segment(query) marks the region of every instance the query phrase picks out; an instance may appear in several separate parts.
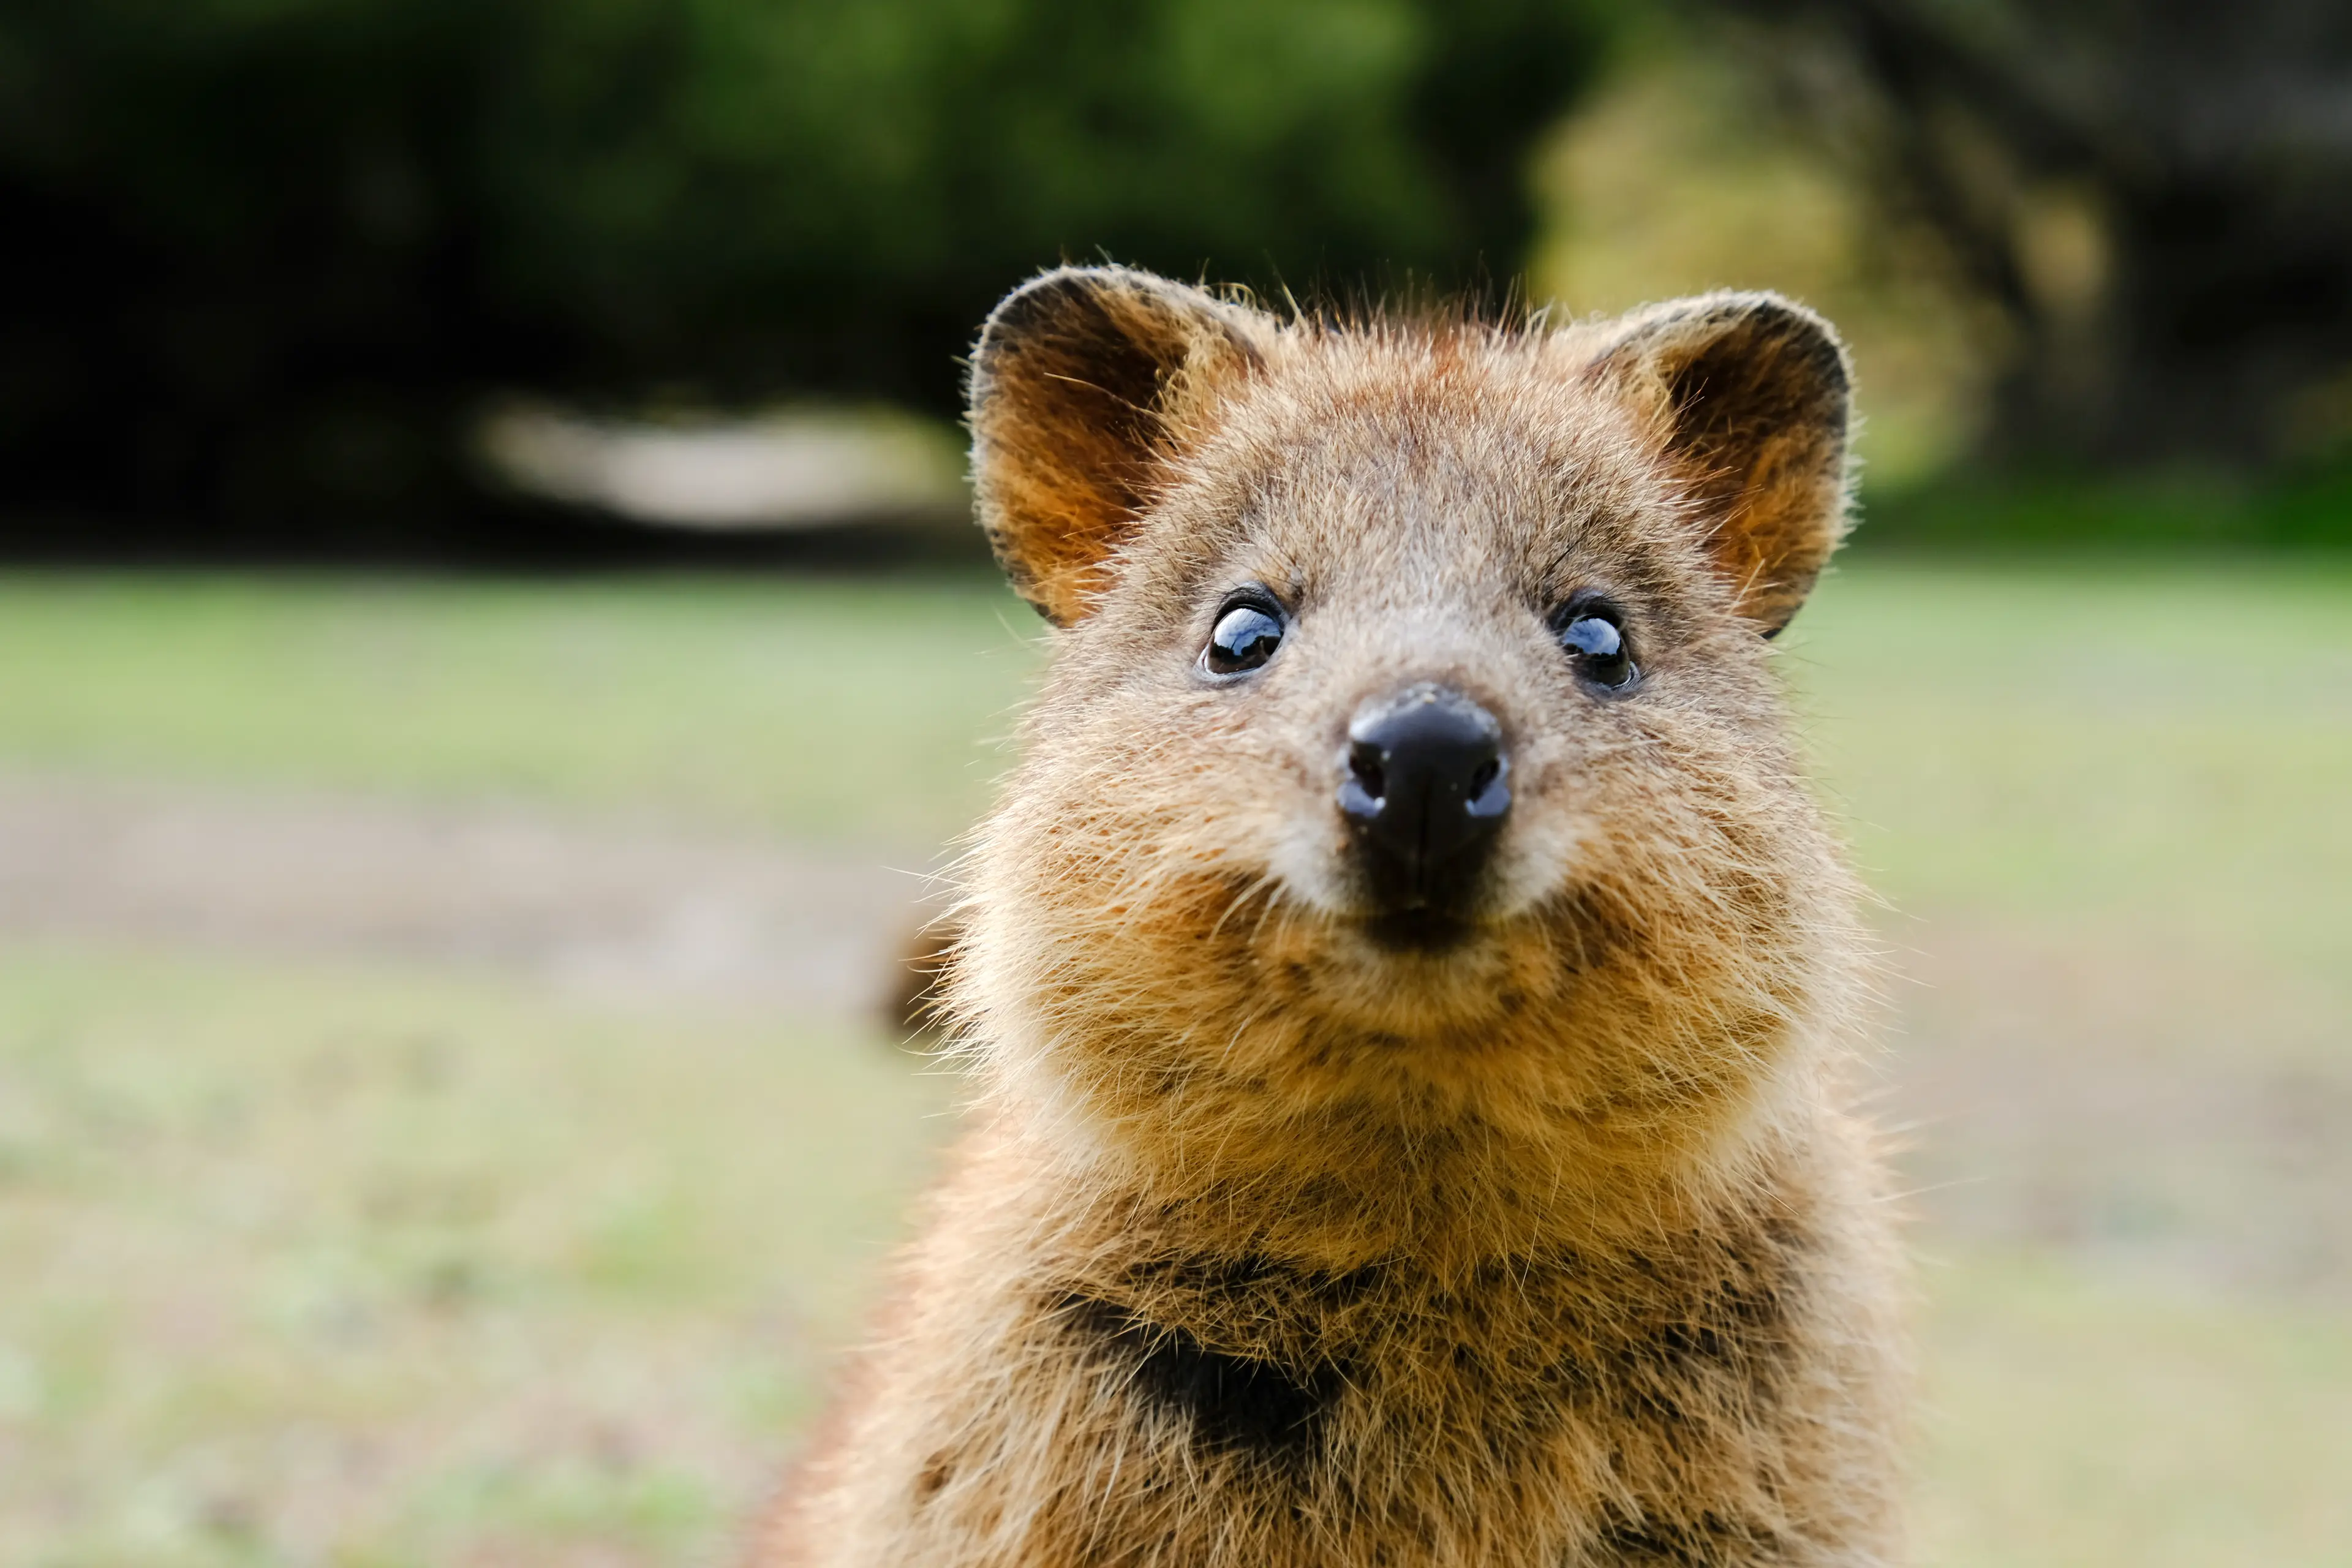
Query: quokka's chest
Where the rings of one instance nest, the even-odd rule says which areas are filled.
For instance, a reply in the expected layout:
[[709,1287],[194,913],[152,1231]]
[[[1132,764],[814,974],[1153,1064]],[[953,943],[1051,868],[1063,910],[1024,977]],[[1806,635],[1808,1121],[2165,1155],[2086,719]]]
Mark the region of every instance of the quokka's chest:
[[1150,1216],[1131,1209],[1101,1226],[935,1231],[904,1321],[878,1346],[866,1400],[784,1528],[835,1552],[813,1563],[934,1563],[944,1568],[1614,1568],[1878,1563],[1886,1531],[1882,1425],[1868,1391],[1884,1379],[1840,1277],[1843,1227],[1784,1201],[1633,1250],[1506,1258],[1441,1278],[1407,1261],[1333,1272],[1162,1244]]
[[[1213,1564],[1422,1563],[1563,1563],[1804,1562],[1780,1496],[1803,1463],[1791,1440],[1820,1420],[1802,1391],[1805,1296],[1780,1259],[1753,1265],[1721,1254],[1711,1258],[1511,1261],[1448,1285],[1388,1268],[1327,1276],[1248,1260],[1152,1259],[1065,1279],[1025,1317],[998,1357],[1003,1381],[932,1406],[944,1419],[910,1449],[909,1540],[996,1539],[1014,1561]],[[1018,1477],[1025,1510],[1017,1523],[1004,1515],[1004,1482]]]
[[1334,1275],[1246,1259],[1146,1259],[1057,1288],[1038,1316],[1036,1352],[1069,1368],[1068,1385],[1153,1450],[1192,1464],[1276,1467],[1304,1480],[1320,1473],[1360,1475],[1391,1463],[1458,1459],[1484,1468],[1556,1464],[1561,1455],[1592,1447],[1738,1447],[1778,1417],[1810,1331],[1806,1248],[1796,1226],[1759,1222],[1738,1236],[1684,1237],[1675,1248],[1598,1258],[1501,1258],[1450,1281],[1389,1266]]

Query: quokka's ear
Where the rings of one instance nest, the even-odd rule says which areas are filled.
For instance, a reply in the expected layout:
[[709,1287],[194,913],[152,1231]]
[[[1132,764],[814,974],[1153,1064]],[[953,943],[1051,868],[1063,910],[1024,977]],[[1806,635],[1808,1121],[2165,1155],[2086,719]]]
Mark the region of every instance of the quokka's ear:
[[1846,354],[1835,332],[1820,315],[1768,293],[1719,293],[1649,308],[1626,317],[1592,363],[1592,374],[1617,378],[1624,393],[1656,424],[1668,459],[1682,469],[1706,526],[1717,566],[1735,592],[1738,607],[1769,637],[1783,628],[1799,609],[1847,528],[1847,457],[1851,379]]
[[1255,313],[1149,273],[1117,268],[1065,268],[1034,279],[999,303],[983,328],[972,361],[970,393],[973,472],[980,521],[1016,590],[1050,621],[1066,626],[1084,616],[1103,565],[1147,500],[1155,468],[1213,398],[1219,385],[1258,362],[1252,340]]

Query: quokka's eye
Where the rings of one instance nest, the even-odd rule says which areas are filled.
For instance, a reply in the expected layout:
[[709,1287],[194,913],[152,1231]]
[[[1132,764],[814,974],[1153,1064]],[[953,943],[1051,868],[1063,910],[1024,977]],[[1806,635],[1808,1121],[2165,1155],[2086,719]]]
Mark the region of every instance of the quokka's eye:
[[1560,642],[1574,660],[1580,675],[1592,685],[1608,691],[1622,692],[1630,689],[1641,677],[1623,632],[1622,612],[1605,597],[1589,592],[1577,595],[1554,612],[1550,621]]
[[1234,595],[1222,609],[1202,658],[1202,668],[1214,676],[1238,676],[1263,667],[1276,653],[1284,637],[1285,626],[1280,607],[1261,591]]

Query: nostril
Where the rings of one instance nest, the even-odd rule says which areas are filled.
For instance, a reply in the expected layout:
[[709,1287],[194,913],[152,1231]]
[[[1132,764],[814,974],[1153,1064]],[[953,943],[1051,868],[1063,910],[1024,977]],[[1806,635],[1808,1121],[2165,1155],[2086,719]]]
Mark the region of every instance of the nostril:
[[1466,797],[1469,801],[1475,801],[1489,788],[1499,775],[1501,765],[1499,758],[1491,758],[1479,765],[1472,775]]
[[1388,784],[1385,751],[1374,742],[1358,741],[1351,743],[1346,758],[1347,773],[1340,784],[1339,794],[1339,805],[1346,816],[1360,826],[1369,826],[1383,815]]

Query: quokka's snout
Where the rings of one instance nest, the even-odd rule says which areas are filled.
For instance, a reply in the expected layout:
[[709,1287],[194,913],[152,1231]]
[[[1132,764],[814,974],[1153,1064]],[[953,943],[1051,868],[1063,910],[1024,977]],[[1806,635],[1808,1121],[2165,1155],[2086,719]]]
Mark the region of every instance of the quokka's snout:
[[1347,826],[1370,930],[1379,941],[1402,946],[1442,946],[1458,937],[1483,889],[1483,875],[1511,806],[1508,753],[1501,723],[1487,709],[1451,685],[1418,680],[1366,701],[1349,722],[1336,803]]

